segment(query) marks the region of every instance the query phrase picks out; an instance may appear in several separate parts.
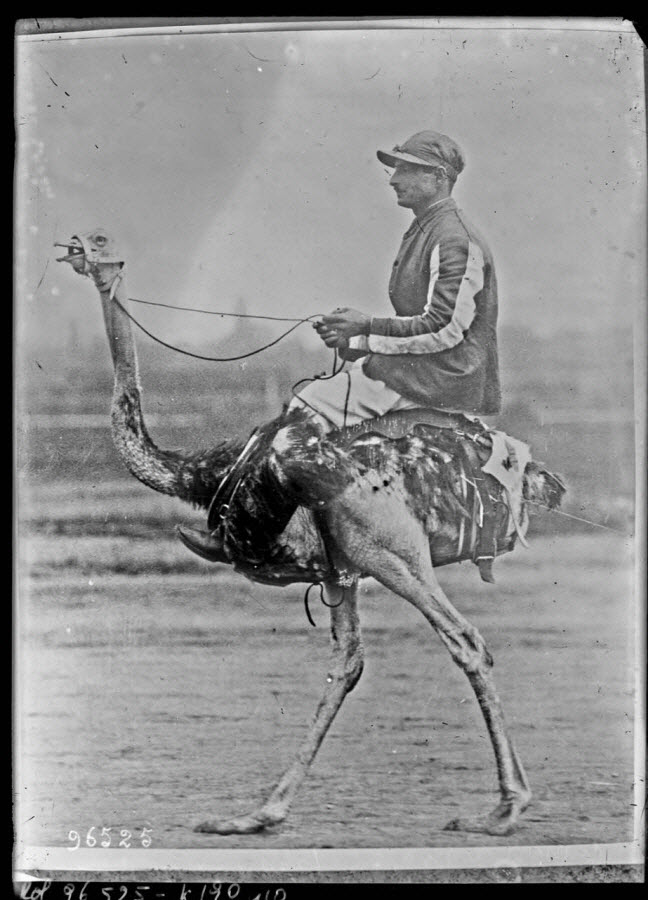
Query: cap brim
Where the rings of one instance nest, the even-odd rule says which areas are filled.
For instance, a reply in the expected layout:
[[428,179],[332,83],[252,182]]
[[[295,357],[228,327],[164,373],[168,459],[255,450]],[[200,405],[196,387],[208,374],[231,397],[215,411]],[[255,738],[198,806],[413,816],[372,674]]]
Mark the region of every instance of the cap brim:
[[389,152],[378,150],[377,157],[380,162],[390,167],[395,167],[397,160],[404,161],[430,168],[439,165],[443,165],[442,161],[426,161],[410,154],[398,152]]

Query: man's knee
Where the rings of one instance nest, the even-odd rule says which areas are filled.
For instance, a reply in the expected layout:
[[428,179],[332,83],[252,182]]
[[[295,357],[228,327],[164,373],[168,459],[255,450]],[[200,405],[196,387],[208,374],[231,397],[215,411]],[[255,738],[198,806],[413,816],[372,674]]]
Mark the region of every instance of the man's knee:
[[334,428],[334,424],[323,415],[307,404],[298,397],[294,397],[289,404],[288,411],[299,409],[305,413],[310,419],[316,423],[321,430],[325,433],[329,432]]

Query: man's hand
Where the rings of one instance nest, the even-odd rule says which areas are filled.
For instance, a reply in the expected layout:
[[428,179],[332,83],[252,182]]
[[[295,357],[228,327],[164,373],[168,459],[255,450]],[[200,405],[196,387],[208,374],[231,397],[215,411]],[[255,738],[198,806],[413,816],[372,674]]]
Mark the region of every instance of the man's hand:
[[342,349],[348,347],[348,338],[361,334],[369,334],[371,318],[358,310],[350,308],[340,308],[335,310],[314,325],[320,336],[327,346]]
[[335,330],[341,335],[347,338],[357,335],[364,334],[369,334],[370,324],[371,320],[369,316],[357,310],[350,308],[338,308],[328,315],[323,317],[322,324]]
[[348,348],[348,339],[345,337],[339,334],[339,332],[320,322],[317,322],[312,325],[317,331],[320,337],[327,347],[343,350]]

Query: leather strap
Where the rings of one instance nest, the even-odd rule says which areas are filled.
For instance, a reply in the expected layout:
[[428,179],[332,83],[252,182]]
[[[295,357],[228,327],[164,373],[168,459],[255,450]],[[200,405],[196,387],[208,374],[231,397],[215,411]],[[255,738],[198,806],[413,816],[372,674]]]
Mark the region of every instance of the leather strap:
[[[477,523],[476,539],[472,547],[472,558],[479,568],[482,579],[493,583],[492,564],[497,552],[497,517],[487,481],[487,475],[481,471],[481,463],[475,446],[472,440],[464,439],[458,442],[463,456],[466,461],[474,495],[473,516]],[[479,508],[475,509],[475,503]]]
[[210,504],[208,512],[208,528],[213,531],[218,528],[225,517],[230,503],[243,478],[245,468],[258,441],[260,429],[256,428],[252,433],[248,441],[236,460],[219,485]]
[[417,425],[429,425],[437,428],[462,429],[473,425],[462,413],[453,413],[431,408],[413,408],[386,413],[379,417],[363,421],[344,429],[344,433],[352,440],[361,434],[369,432],[375,432],[392,439],[405,436]]

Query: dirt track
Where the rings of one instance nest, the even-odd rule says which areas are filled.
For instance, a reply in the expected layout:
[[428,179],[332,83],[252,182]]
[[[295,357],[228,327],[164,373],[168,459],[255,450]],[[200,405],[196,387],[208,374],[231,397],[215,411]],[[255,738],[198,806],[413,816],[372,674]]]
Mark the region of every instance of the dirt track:
[[[496,786],[494,763],[485,728],[467,682],[417,611],[369,581],[361,594],[367,657],[364,677],[345,703],[283,828],[275,833],[240,837],[193,834],[192,826],[206,818],[246,811],[260,801],[292,757],[318,700],[327,666],[327,610],[311,600],[317,630],[308,625],[301,603],[302,588],[268,589],[197,561],[195,571],[181,576],[155,573],[156,562],[170,565],[185,558],[176,544],[113,538],[33,538],[28,552],[40,565],[20,600],[23,641],[20,741],[22,776],[21,830],[25,844],[70,846],[70,828],[84,836],[92,825],[132,831],[134,847],[146,826],[156,847],[372,847],[570,844],[621,842],[632,838],[632,765],[631,576],[622,538],[573,536],[554,541],[537,537],[532,547],[497,562],[497,586],[483,585],[471,564],[444,568],[440,579],[457,605],[481,629],[495,657],[497,682],[511,728],[536,796],[514,836],[500,838],[442,831],[448,819],[494,806]],[[128,560],[141,562],[145,574],[117,574]]]

